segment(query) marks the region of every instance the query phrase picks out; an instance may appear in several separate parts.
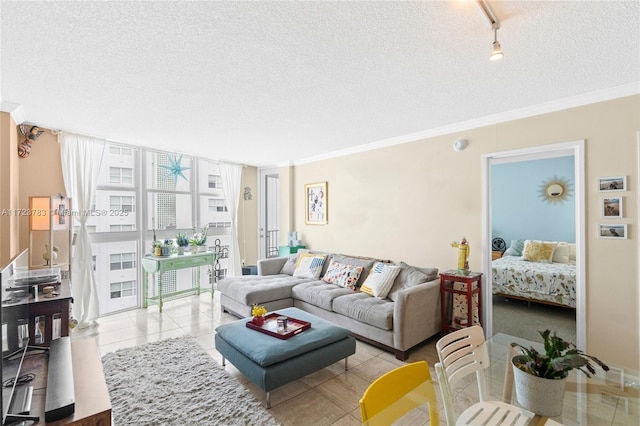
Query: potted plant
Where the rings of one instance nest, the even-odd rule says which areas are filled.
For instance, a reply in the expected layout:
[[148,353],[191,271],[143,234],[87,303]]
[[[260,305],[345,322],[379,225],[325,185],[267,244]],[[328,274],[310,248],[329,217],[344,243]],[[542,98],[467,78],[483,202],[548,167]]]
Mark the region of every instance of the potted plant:
[[208,226],[206,226],[200,230],[196,230],[194,227],[194,233],[189,241],[190,245],[195,246],[194,252],[199,251],[206,251],[206,246],[205,246],[207,239]]
[[178,254],[180,255],[184,254],[185,250],[185,249],[189,244],[189,240],[186,235],[182,233],[178,233],[176,237],[176,243],[178,247]]
[[523,354],[515,355],[512,360],[517,399],[519,404],[538,415],[549,417],[554,417],[561,414],[566,380],[570,370],[578,369],[589,377],[596,372],[591,362],[592,361],[599,365],[604,371],[608,371],[609,367],[597,358],[583,353],[574,344],[567,342],[549,330],[540,333],[544,343],[544,353],[540,353],[532,347],[528,348],[516,343],[511,344],[521,348]]
[[252,323],[258,326],[262,326],[263,325],[265,320],[264,316],[267,312],[266,308],[263,306],[254,304],[252,307],[252,317],[253,317],[251,321]]

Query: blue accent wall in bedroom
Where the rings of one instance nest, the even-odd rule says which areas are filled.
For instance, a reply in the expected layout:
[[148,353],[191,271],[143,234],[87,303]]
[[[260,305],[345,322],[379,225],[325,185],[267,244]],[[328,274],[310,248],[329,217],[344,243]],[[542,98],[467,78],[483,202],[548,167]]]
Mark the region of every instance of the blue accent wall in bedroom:
[[[508,247],[511,240],[518,239],[524,240],[529,239],[575,242],[575,207],[574,156],[553,158],[492,165],[491,174],[492,238],[500,237],[504,239]],[[570,185],[570,196],[562,202],[552,203],[545,201],[542,196],[543,183],[557,177],[566,180]]]

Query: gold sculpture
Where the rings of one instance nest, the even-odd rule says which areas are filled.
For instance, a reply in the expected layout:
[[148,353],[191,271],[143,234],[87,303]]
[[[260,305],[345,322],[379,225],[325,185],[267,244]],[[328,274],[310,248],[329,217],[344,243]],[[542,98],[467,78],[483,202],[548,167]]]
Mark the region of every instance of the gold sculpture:
[[458,261],[457,268],[459,272],[468,271],[469,267],[468,258],[469,258],[470,248],[467,241],[465,237],[463,237],[460,243],[454,241],[450,246],[458,248]]

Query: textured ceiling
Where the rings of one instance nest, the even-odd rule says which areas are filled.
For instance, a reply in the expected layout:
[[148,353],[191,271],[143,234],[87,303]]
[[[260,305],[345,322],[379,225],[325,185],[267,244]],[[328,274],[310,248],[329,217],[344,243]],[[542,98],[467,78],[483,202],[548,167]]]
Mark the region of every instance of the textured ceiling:
[[20,105],[26,121],[48,128],[66,130],[121,142],[254,165],[269,165],[300,161],[463,123],[597,93],[640,93],[640,1],[489,1],[503,25],[497,35],[506,56],[499,62],[488,61],[493,35],[486,18],[474,1],[367,2],[325,1],[232,2],[28,1],[1,1],[0,99],[4,107]]

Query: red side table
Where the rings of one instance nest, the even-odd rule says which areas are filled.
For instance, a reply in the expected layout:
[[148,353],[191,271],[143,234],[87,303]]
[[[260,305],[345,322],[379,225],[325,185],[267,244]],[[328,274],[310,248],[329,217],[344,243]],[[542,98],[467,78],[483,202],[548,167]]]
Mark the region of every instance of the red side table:
[[[478,302],[478,320],[475,324],[481,325],[482,311],[482,295],[481,291],[482,273],[474,272],[463,273],[456,270],[448,270],[440,274],[440,279],[442,334],[457,330],[474,324],[473,317],[473,296],[477,294]],[[462,295],[466,296],[466,312],[467,314],[466,323],[458,324],[452,314],[451,322],[449,322],[446,298],[449,293]],[[456,289],[455,283],[462,283],[466,284],[466,289]],[[451,306],[453,311],[453,299]],[[448,286],[447,282],[452,282]]]

